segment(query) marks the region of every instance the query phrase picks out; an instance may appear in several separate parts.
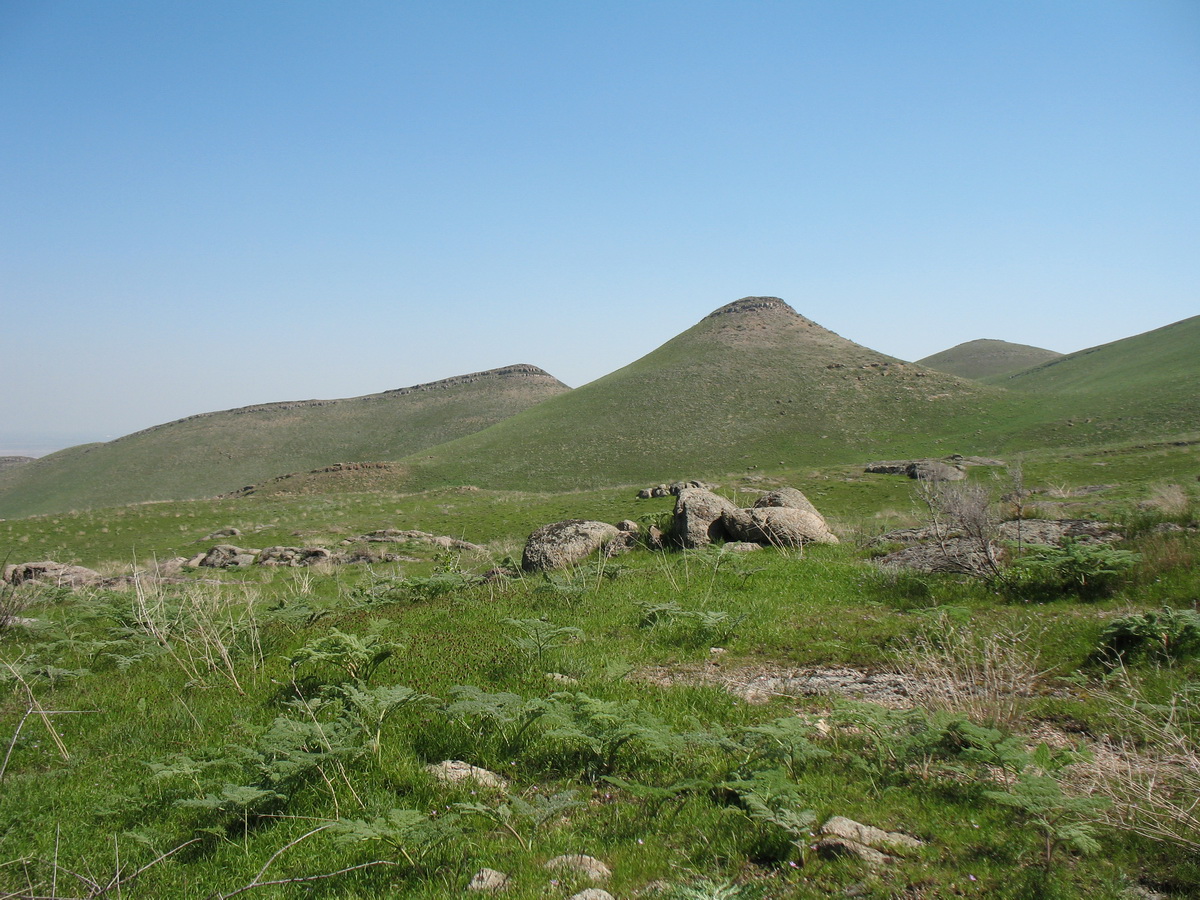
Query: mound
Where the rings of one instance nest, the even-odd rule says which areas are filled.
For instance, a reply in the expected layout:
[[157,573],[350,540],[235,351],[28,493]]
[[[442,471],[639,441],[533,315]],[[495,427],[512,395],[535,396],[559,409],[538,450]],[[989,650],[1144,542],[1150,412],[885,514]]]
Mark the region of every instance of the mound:
[[228,492],[286,473],[345,463],[395,459],[476,431],[570,389],[541,369],[527,365],[517,365],[355,398],[274,403],[194,416],[132,434],[107,443],[79,445],[0,474],[0,515],[9,516],[154,500],[198,498]]
[[999,340],[981,339],[960,344],[917,361],[917,364],[965,378],[982,379],[1024,370],[1061,357],[1060,353],[1036,347]]

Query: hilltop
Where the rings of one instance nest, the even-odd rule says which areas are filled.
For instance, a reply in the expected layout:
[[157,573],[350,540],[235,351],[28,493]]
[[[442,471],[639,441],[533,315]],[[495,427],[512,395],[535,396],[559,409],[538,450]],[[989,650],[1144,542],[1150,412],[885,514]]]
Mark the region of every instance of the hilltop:
[[632,364],[564,395],[557,396],[495,426],[405,460],[407,485],[418,488],[462,484],[501,488],[552,490],[762,470],[906,453],[969,452],[991,448],[973,436],[1005,417],[1012,394],[895,359],[847,340],[804,317],[778,297],[747,297],[719,308],[692,327]]
[[482,429],[569,388],[541,369],[530,365],[515,365],[353,398],[272,403],[197,415],[160,425],[108,442],[75,446],[0,474],[0,514],[7,516],[141,501],[195,498],[225,493],[280,474],[342,463],[395,459]]
[[1061,353],[1032,346],[991,339],[982,339],[966,342],[918,360],[917,364],[958,376],[977,380],[1024,370],[1061,357]]

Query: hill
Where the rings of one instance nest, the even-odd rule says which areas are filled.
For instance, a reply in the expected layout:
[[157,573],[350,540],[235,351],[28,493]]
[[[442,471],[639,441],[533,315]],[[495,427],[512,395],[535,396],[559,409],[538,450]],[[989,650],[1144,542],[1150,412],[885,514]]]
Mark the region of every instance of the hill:
[[587,385],[548,400],[490,428],[405,460],[405,486],[418,488],[465,484],[494,488],[554,490],[722,474],[864,459],[885,454],[973,452],[992,449],[973,435],[993,429],[1017,400],[1009,393],[891,358],[845,339],[802,316],[777,297],[748,297],[723,307],[641,359]]
[[155,427],[108,442],[73,447],[0,473],[0,515],[8,517],[76,508],[154,500],[195,498],[225,493],[280,474],[342,463],[399,458],[482,429],[570,388],[540,369],[530,365],[517,365],[354,398],[273,403],[197,415]]
[[[1194,433],[1200,428],[1200,315],[1145,333],[1067,355],[1019,372],[984,379],[990,384],[1035,396],[1045,422],[1055,422],[1058,438],[1063,438],[1063,425],[1075,431],[1074,443],[1084,434],[1089,439],[1108,440]],[[1029,437],[1045,440],[1051,437],[1042,429],[1032,429]]]
[[1060,353],[1032,346],[991,339],[982,339],[967,342],[918,360],[917,364],[958,376],[977,380],[1027,369],[1060,357]]

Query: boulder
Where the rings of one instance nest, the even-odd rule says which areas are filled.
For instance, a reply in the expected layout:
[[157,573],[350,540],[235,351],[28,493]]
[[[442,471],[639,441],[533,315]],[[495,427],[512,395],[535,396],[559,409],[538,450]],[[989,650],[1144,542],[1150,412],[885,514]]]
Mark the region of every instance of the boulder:
[[763,493],[753,504],[754,508],[764,508],[779,507],[805,510],[815,515],[821,515],[816,508],[801,491],[790,487],[785,487]]
[[838,543],[838,538],[832,533],[819,513],[795,508],[771,506],[744,510],[732,510],[722,515],[724,529],[731,539],[773,546],[800,547],[807,543]]
[[641,530],[638,523],[630,519],[626,519],[616,523],[616,528],[620,531],[624,532],[637,533]]
[[3,579],[7,584],[16,585],[33,581],[72,588],[100,582],[104,579],[99,573],[85,567],[65,564],[48,560],[5,566]]
[[653,551],[660,551],[664,549],[666,544],[665,537],[663,533],[659,527],[655,525],[650,525],[648,529],[645,543],[647,548]]
[[814,846],[822,856],[855,856],[872,868],[895,862],[896,858],[893,854],[911,852],[923,846],[922,842],[908,835],[898,832],[888,832],[873,826],[865,825],[841,816],[833,816],[819,828],[821,836]]
[[522,559],[522,569],[527,572],[545,571],[573,565],[595,552],[619,534],[615,526],[601,522],[581,520],[567,520],[543,526],[532,533],[527,540]]
[[677,496],[671,532],[674,542],[685,548],[703,547],[715,540],[724,540],[727,535],[721,520],[726,511],[736,511],[737,507],[730,501],[704,488],[684,488]]

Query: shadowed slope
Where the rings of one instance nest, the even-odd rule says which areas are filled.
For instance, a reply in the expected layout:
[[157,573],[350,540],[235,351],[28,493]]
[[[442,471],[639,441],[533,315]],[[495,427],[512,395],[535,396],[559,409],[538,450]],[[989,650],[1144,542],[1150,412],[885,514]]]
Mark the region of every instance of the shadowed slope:
[[978,380],[1023,370],[1062,357],[1060,353],[1031,346],[999,340],[981,339],[960,344],[917,361],[917,364],[961,377]]
[[803,317],[778,298],[752,297],[722,307],[677,337],[631,365],[478,433],[406,460],[409,486],[422,487],[467,483],[488,487],[557,489],[722,474],[749,468],[863,459],[882,454],[964,452],[983,449],[953,436],[971,435],[1002,414],[1009,400],[1004,392],[903,362],[850,342]]
[[161,425],[108,442],[76,446],[0,474],[0,515],[9,516],[139,501],[204,497],[226,492],[285,473],[343,462],[395,459],[487,427],[568,388],[538,367],[517,365],[357,398],[274,403],[199,415]]

